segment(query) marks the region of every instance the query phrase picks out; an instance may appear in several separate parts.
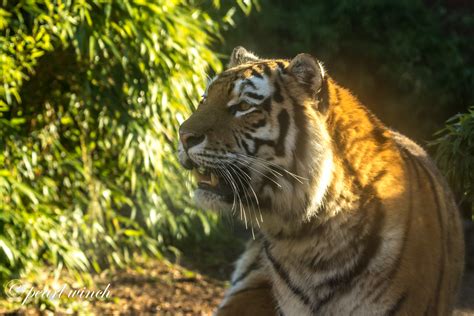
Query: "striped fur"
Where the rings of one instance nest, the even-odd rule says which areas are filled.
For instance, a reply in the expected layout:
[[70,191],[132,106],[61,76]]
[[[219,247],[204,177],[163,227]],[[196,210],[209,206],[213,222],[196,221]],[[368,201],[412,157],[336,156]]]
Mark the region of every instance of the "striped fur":
[[326,75],[320,63],[308,55],[300,54],[292,60],[262,60],[240,48],[235,48],[228,70],[213,79],[198,110],[180,128],[204,136],[202,142],[186,151],[180,144],[179,159],[185,165],[189,159],[194,165],[217,168],[232,188],[233,198],[226,198],[201,189],[196,190],[196,199],[203,207],[231,211],[259,232],[240,259],[232,278],[232,285],[217,311],[217,315],[427,315],[446,315],[451,313],[463,270],[464,252],[461,224],[457,208],[449,189],[433,163],[422,148],[404,136],[387,128],[350,93]]

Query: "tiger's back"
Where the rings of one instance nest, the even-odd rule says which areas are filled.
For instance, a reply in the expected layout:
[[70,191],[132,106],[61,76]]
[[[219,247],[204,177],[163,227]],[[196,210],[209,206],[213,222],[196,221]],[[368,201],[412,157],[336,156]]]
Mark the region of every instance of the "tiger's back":
[[[239,151],[260,160],[248,167],[248,185],[259,200],[260,223],[255,211],[255,221],[260,226],[258,239],[252,241],[238,263],[232,279],[232,285],[217,312],[221,315],[276,313],[287,315],[420,315],[447,315],[452,310],[463,269],[464,250],[460,218],[452,194],[433,163],[422,149],[409,139],[387,128],[347,90],[341,87],[325,74],[320,64],[307,55],[299,55],[291,61],[260,60],[238,48],[232,58],[241,61],[216,79],[216,86],[233,88],[219,91],[219,99],[212,99],[212,84],[209,90],[209,104],[221,103],[222,95],[229,94],[229,108],[240,98],[247,102],[253,98],[236,96],[249,86],[254,97],[252,105],[241,109],[242,115],[229,116],[224,128],[230,129],[235,140],[213,158],[222,166],[231,157],[238,157]],[[227,140],[222,136],[212,135],[212,127],[205,127],[203,150],[209,156],[211,146]],[[234,188],[234,195],[243,194],[234,178],[241,180],[237,171],[226,173],[226,178]],[[270,161],[276,170],[282,170],[280,178],[263,168],[257,171],[262,161]],[[306,180],[302,181],[290,175],[304,176]],[[247,200],[248,209],[256,206]],[[185,121],[183,129],[190,127]]]

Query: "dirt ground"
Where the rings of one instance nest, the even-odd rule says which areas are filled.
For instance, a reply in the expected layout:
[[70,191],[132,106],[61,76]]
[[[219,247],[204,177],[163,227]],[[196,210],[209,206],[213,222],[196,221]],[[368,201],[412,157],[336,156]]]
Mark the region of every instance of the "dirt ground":
[[91,308],[98,315],[133,315],[140,314],[177,315],[210,315],[223,297],[225,282],[214,279],[186,269],[178,265],[168,264],[164,262],[157,261],[148,264],[142,269],[125,271],[109,279],[104,279],[98,282],[111,283],[111,292],[114,299],[110,301],[96,301]]
[[[61,315],[65,314],[84,315],[211,315],[221,300],[228,283],[213,277],[206,276],[199,273],[165,261],[149,260],[135,268],[115,272],[108,275],[104,275],[95,280],[98,286],[103,288],[110,283],[110,290],[111,294],[109,299],[94,301],[83,310],[72,312],[57,311],[55,312],[43,311],[33,308],[9,311],[5,314],[12,315]],[[454,316],[461,316],[474,315],[474,271],[465,274],[463,287]],[[6,311],[0,311],[0,315],[4,315]]]

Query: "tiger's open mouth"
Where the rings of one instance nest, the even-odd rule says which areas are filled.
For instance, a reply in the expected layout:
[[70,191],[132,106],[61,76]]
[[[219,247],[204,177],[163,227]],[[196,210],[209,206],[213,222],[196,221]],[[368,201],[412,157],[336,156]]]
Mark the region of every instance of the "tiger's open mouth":
[[[224,177],[221,172],[218,171],[218,169],[204,167],[200,166],[202,167],[193,168],[192,173],[195,178],[197,182],[198,187],[203,190],[209,191],[222,197],[227,198],[233,198],[234,190],[238,189],[235,183],[231,184],[228,178]],[[231,179],[234,176],[230,175]]]

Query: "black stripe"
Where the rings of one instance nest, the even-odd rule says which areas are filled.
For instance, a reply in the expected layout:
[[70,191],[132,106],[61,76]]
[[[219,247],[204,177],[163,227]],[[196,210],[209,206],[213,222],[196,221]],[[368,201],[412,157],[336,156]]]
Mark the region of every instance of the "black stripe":
[[246,92],[244,95],[257,100],[263,100],[264,96],[256,93],[250,92]]
[[[342,160],[344,169],[347,173],[352,179],[352,183],[356,186],[356,189],[360,190],[364,189],[362,185],[359,180],[357,172],[350,162],[341,154],[339,154],[340,157],[344,157]],[[340,147],[335,147],[339,149],[339,153],[341,151]],[[339,135],[338,131],[337,130],[335,135]],[[337,146],[337,141],[336,144]]]
[[241,83],[239,87],[239,97],[240,97],[243,91],[246,86],[246,85],[245,81]]
[[336,99],[336,104],[340,104],[341,101],[340,90],[337,86],[335,89]]
[[398,299],[387,311],[385,315],[387,316],[391,316],[396,315],[396,314],[401,308],[407,297],[407,293],[405,291]]
[[386,129],[374,114],[369,110],[365,108],[364,109],[365,111],[367,115],[366,115],[370,122],[373,127],[372,131],[372,135],[375,140],[380,144],[385,144],[388,140],[388,138],[385,133]]
[[263,79],[263,78],[262,74],[257,71],[256,69],[252,69],[251,74],[256,77],[262,79]]
[[278,82],[276,81],[275,80],[274,85],[275,90],[273,94],[273,98],[275,101],[280,103],[283,102],[283,98],[281,94],[281,88]]
[[253,140],[253,139],[252,135],[248,134],[250,133],[244,132],[243,134],[245,138],[249,140]]
[[284,156],[285,152],[285,139],[287,135],[289,127],[290,122],[289,121],[289,115],[287,111],[283,109],[278,115],[279,129],[280,127],[279,136],[276,145],[275,151],[277,156]]
[[260,103],[260,107],[262,107],[265,111],[270,112],[272,107],[272,105],[271,98],[268,98],[266,99],[262,102]]
[[304,305],[310,307],[310,298],[298,287],[292,283],[287,272],[280,264],[271,254],[269,248],[268,241],[264,240],[264,247],[266,255],[272,265],[272,266],[279,276],[286,284],[293,294],[299,298]]
[[285,70],[286,68],[286,67],[285,63],[281,61],[278,61],[276,62],[278,66],[280,69],[281,70]]
[[232,134],[236,143],[239,147],[242,147],[241,142],[240,144],[240,139],[239,138],[234,130],[232,130]]
[[228,95],[232,95],[233,90],[235,85],[235,82],[231,82],[229,85],[227,93]]
[[257,88],[253,82],[249,79],[246,79],[244,82],[245,85],[249,85],[250,86],[254,89],[256,90]]
[[241,140],[241,144],[244,149],[246,152],[246,154],[251,155],[253,154],[250,150],[247,144],[244,140]]
[[266,76],[271,77],[272,73],[271,69],[268,64],[264,63],[266,64],[263,64],[263,70]]

